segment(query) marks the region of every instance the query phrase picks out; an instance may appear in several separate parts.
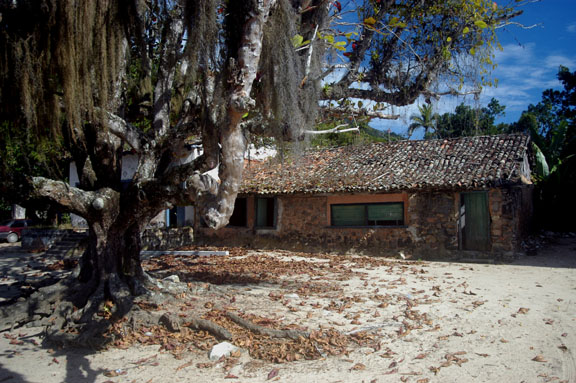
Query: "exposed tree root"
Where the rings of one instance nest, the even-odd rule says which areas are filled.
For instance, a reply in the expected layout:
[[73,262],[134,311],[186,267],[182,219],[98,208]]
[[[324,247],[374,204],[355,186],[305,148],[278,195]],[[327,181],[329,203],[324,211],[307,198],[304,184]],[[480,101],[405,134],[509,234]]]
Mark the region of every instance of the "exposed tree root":
[[180,331],[181,326],[185,326],[196,331],[203,331],[207,332],[220,340],[232,340],[233,338],[232,334],[225,328],[210,320],[198,318],[192,318],[188,317],[185,321],[177,317],[167,314],[163,314],[158,321],[158,324],[162,325],[172,332]]
[[264,335],[268,336],[272,338],[289,338],[293,340],[297,340],[300,338],[307,338],[310,336],[307,332],[295,330],[283,330],[273,329],[257,325],[254,323],[232,312],[227,312],[226,315],[227,317],[237,324],[257,334]]
[[[136,332],[145,327],[152,328],[159,325],[174,333],[180,332],[184,326],[195,331],[204,331],[219,340],[234,341],[233,330],[225,328],[214,320],[191,316],[183,318],[169,312],[154,310],[162,306],[154,302],[166,303],[173,299],[179,299],[182,288],[162,288],[150,278],[139,285],[153,286],[153,290],[137,298],[133,296],[128,283],[118,278],[80,283],[76,277],[72,276],[54,285],[41,288],[26,300],[12,305],[0,308],[0,332],[23,326],[45,327],[45,342],[65,347],[82,347],[94,349],[102,349],[120,339],[131,332]],[[225,317],[237,325],[255,334],[270,338],[283,338],[299,342],[311,337],[308,332],[296,330],[280,330],[261,326],[233,312],[222,311]]]
[[9,306],[0,308],[0,331],[6,331],[23,326],[34,327],[45,327],[46,340],[64,346],[86,347],[100,349],[113,340],[107,336],[108,331],[115,321],[127,315],[133,306],[133,297],[127,283],[113,275],[99,281],[92,280],[86,283],[80,283],[75,276],[71,276],[53,285],[41,288],[26,299]]
[[48,318],[52,317],[58,305],[66,295],[70,287],[69,280],[64,280],[56,284],[41,288],[25,300],[11,305],[0,308],[0,331],[5,331],[22,326],[28,323],[33,322],[37,323],[44,322],[48,322]]
[[191,329],[196,330],[201,330],[206,331],[213,335],[217,338],[227,340],[232,340],[233,337],[231,333],[223,327],[209,320],[201,319],[197,318],[187,319],[187,324]]

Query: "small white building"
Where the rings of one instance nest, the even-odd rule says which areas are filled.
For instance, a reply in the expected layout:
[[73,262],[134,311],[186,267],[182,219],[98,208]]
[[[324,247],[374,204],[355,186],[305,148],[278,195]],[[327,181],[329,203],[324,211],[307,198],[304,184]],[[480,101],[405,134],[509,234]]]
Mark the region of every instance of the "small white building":
[[[171,209],[167,209],[160,213],[150,221],[149,226],[156,227],[180,227],[193,226],[195,218],[195,210],[193,205],[188,206],[177,206]],[[128,182],[132,179],[137,169],[138,163],[138,156],[132,153],[128,152],[123,155],[122,162],[122,171],[121,180]],[[245,157],[253,160],[263,160],[277,154],[275,148],[265,147],[257,148],[251,144],[249,149],[246,153]],[[176,165],[188,163],[201,155],[203,150],[201,145],[188,145],[189,155],[179,160]],[[75,162],[71,162],[69,166],[69,184],[76,187],[79,183],[79,178],[77,168]],[[73,227],[82,228],[87,228],[87,223],[83,218],[71,213],[71,222]],[[218,181],[218,167],[206,173]]]

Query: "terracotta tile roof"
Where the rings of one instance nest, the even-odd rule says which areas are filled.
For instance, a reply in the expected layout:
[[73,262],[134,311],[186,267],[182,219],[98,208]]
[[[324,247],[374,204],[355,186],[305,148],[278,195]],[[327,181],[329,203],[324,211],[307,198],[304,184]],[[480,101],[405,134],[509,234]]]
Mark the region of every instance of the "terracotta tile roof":
[[245,168],[244,180],[241,191],[245,193],[278,194],[303,193],[366,192],[428,189],[468,189],[507,184],[517,184],[522,182],[520,175],[526,174],[525,160],[528,151],[529,137],[521,134],[508,135],[469,137],[441,140],[403,141],[391,143],[376,143],[363,146],[354,146],[317,150],[309,150],[300,156],[280,163],[276,158],[263,163],[251,162]]

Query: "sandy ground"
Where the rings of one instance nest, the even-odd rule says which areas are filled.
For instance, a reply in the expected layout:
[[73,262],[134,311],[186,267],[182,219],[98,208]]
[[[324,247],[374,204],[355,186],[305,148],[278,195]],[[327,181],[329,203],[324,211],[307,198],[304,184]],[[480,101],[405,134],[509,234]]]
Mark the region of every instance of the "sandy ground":
[[[55,382],[360,382],[576,382],[576,238],[557,238],[535,256],[524,257],[512,264],[486,264],[429,262],[371,261],[361,257],[339,257],[338,263],[329,257],[313,258],[307,261],[298,254],[283,252],[257,252],[245,254],[247,261],[251,255],[292,265],[293,273],[275,278],[237,280],[217,285],[204,284],[202,290],[186,291],[182,296],[192,310],[216,305],[238,312],[266,317],[277,323],[294,324],[309,330],[332,329],[351,336],[362,335],[362,342],[349,344],[346,354],[279,364],[255,359],[245,350],[235,354],[233,364],[227,359],[211,363],[207,352],[193,348],[176,356],[154,345],[135,345],[128,348],[96,352],[86,350],[54,349],[42,344],[42,328],[22,328],[0,333],[0,382],[50,383]],[[10,294],[10,285],[28,271],[30,277],[39,276],[27,265],[43,255],[18,252],[18,248],[5,246],[0,251],[0,269],[3,273],[0,285],[0,296]],[[307,271],[306,262],[314,262],[315,272]],[[20,265],[20,269],[7,267],[10,262]],[[204,267],[210,267],[211,259],[204,259]],[[185,307],[169,308],[183,313]],[[9,270],[16,270],[17,275],[9,275]]]

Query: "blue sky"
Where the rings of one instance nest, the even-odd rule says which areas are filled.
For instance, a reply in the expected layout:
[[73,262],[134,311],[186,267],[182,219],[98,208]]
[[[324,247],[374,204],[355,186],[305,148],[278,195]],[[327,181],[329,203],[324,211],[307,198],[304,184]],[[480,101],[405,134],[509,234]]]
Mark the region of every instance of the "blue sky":
[[[512,26],[499,30],[499,39],[504,49],[496,53],[497,69],[492,73],[492,77],[498,79],[498,86],[484,89],[479,102],[475,102],[472,98],[443,98],[434,106],[438,113],[452,112],[461,101],[473,105],[485,106],[493,96],[506,106],[506,115],[500,121],[507,122],[516,121],[523,110],[541,100],[542,91],[551,88],[562,88],[556,77],[559,65],[567,66],[571,71],[576,71],[576,0],[543,0],[523,6],[524,14],[514,20],[526,26],[537,25],[529,29]],[[405,133],[411,114],[418,113],[416,105],[397,111],[403,116],[397,121],[374,121],[370,124],[376,128],[386,130],[390,127],[394,132]],[[414,138],[420,138],[415,134]]]

